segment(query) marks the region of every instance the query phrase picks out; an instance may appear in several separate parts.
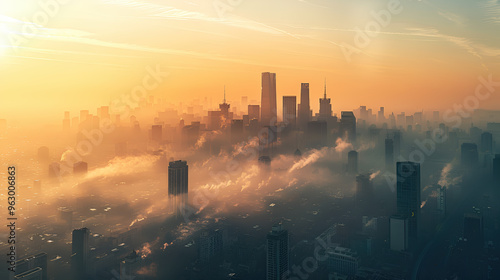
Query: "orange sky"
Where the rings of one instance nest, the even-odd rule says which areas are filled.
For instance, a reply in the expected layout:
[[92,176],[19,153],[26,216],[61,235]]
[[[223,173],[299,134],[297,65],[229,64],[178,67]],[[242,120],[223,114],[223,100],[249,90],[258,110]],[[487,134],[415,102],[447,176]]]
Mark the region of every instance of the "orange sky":
[[[209,96],[217,103],[226,84],[228,100],[239,100],[244,95],[256,100],[260,99],[260,72],[277,72],[278,108],[283,95],[299,95],[301,82],[311,83],[311,104],[314,111],[318,110],[318,99],[323,93],[323,82],[326,77],[334,112],[354,109],[362,105],[374,108],[385,106],[387,112],[431,110],[445,110],[472,94],[478,83],[478,77],[491,75],[500,81],[500,39],[496,35],[500,29],[500,5],[493,1],[480,1],[472,3],[465,1],[401,1],[395,14],[388,9],[389,1],[364,1],[262,0],[243,0],[231,7],[226,0],[204,1],[142,1],[114,0],[60,1],[56,6],[44,7],[31,0],[22,2],[9,0],[0,3],[0,118],[19,118],[41,116],[61,118],[64,110],[94,109],[109,102],[140,84],[146,73],[145,67],[159,65],[170,74],[160,86],[149,92],[153,95],[166,98],[173,103]],[[356,44],[357,30],[377,23],[380,30],[369,34],[366,45]],[[479,105],[487,109],[499,109],[500,99],[498,93]],[[374,15],[382,13],[391,17],[384,26],[376,21]],[[358,48],[359,52],[346,57],[342,49],[350,45]],[[40,22],[42,13],[46,15],[45,22]]]

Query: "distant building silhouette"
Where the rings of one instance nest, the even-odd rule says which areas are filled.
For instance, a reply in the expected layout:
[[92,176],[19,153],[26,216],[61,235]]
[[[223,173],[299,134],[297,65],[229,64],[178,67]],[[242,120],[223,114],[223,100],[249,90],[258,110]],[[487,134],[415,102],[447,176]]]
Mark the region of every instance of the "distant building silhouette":
[[288,231],[283,229],[281,224],[272,227],[272,231],[267,234],[267,248],[266,280],[280,280],[284,279],[284,275],[289,269],[289,240]]
[[328,134],[327,127],[327,122],[325,121],[310,121],[312,122],[308,122],[306,133],[307,131],[307,136],[308,142],[310,147],[316,148],[320,148],[326,146],[327,144],[327,138]]
[[169,199],[171,204],[171,208],[178,218],[182,207],[186,205],[188,201],[188,166],[186,161],[179,160],[170,162],[168,168],[168,189]]
[[394,167],[394,143],[393,139],[385,139],[385,166],[386,170],[390,170],[392,171]]
[[88,171],[88,164],[85,162],[81,161],[73,164],[73,173],[76,174],[86,174]]
[[262,81],[261,104],[261,122],[263,126],[273,126],[277,121],[277,114],[276,91],[276,74],[274,73],[264,72],[266,73],[262,73]]
[[348,157],[347,172],[351,174],[356,174],[358,171],[358,152],[353,150],[349,152],[348,153]]
[[371,172],[366,174],[361,174],[356,177],[356,208],[365,213],[371,210],[372,203],[371,203],[374,193],[373,184],[371,178]]
[[306,130],[307,129],[307,125],[310,120],[311,113],[310,110],[309,88],[309,83],[302,83],[301,86],[301,101],[299,109],[299,125],[302,130]]
[[260,120],[260,105],[248,105],[248,115],[249,121],[256,119],[256,120]]
[[151,133],[152,140],[159,143],[162,141],[162,125],[153,125],[152,128]]
[[421,198],[420,173],[420,163],[409,162],[397,162],[397,211],[399,215],[408,218],[408,234],[410,241],[410,248],[417,244],[416,243],[418,236],[418,225],[420,221]]
[[404,251],[408,249],[409,227],[409,222],[408,217],[395,215],[390,218],[390,249],[396,251]]
[[482,248],[484,240],[483,225],[483,219],[482,215],[477,213],[471,214],[465,214],[463,222],[464,225],[463,230],[463,236],[467,241],[470,246],[476,248]]
[[325,80],[324,93],[324,97],[319,99],[320,106],[319,113],[319,119],[327,121],[332,115],[332,110],[331,99],[326,97],[326,82]]
[[71,267],[73,278],[73,280],[84,280],[88,279],[87,276],[89,256],[90,247],[89,244],[89,240],[90,232],[88,228],[82,228],[73,230],[72,237],[72,244]]
[[494,159],[493,160],[493,179],[496,185],[500,187],[500,154],[496,154]]
[[327,264],[329,271],[339,273],[346,276],[350,277],[354,277],[358,269],[359,265],[359,258],[357,252],[351,250],[351,249],[338,246],[339,247],[332,247],[327,250],[328,255]]
[[205,264],[212,260],[215,257],[221,254],[224,246],[223,241],[224,240],[223,235],[223,229],[209,229],[211,230],[206,230],[201,233],[197,243],[198,245],[198,257],[201,263]]
[[297,114],[297,109],[296,96],[283,96],[283,121],[285,125],[288,125],[294,127],[296,126]]
[[483,132],[481,135],[481,152],[486,153],[493,153],[493,135],[489,132]]
[[478,152],[477,145],[473,143],[463,143],[461,146],[461,165],[464,167],[472,167],[477,166],[479,158]]
[[35,267],[37,268],[34,268],[25,272],[15,275],[14,278],[16,280],[43,280],[43,270],[39,267]]
[[352,143],[356,141],[356,117],[355,117],[353,112],[349,111],[342,111],[341,113],[340,128],[341,137],[346,139],[347,141]]

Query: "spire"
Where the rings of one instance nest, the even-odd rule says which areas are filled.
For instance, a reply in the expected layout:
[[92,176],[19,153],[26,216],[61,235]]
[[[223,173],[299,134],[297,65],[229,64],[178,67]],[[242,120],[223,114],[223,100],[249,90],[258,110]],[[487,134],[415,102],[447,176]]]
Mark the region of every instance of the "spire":
[[324,91],[324,97],[326,100],[326,76],[325,78]]
[[226,89],[224,84],[224,98],[223,103],[226,103]]

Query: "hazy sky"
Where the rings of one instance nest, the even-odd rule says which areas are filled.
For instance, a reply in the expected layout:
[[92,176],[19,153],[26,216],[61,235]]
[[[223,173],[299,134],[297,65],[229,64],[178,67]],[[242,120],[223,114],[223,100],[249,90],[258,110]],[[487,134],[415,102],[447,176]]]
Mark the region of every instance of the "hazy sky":
[[[202,0],[180,1],[158,0],[63,0],[54,7],[55,0],[1,0],[0,8],[0,118],[13,118],[31,113],[62,117],[64,110],[93,109],[131,91],[135,85],[140,85],[148,65],[159,65],[170,73],[167,79],[151,93],[169,99],[172,103],[208,96],[219,102],[225,84],[229,100],[239,100],[243,94],[254,100],[260,100],[260,72],[277,72],[278,103],[281,107],[282,95],[299,95],[301,82],[311,82],[311,106],[316,111],[326,77],[334,111],[354,109],[361,105],[372,107],[386,106],[387,111],[448,109],[474,92],[479,76],[493,75],[495,81],[500,79],[500,2],[496,0],[402,1],[389,12],[390,0]],[[482,108],[499,109],[500,99],[498,93],[480,104]],[[383,11],[385,22],[376,24],[374,14]],[[376,31],[360,36],[357,28],[364,30],[367,25]],[[355,53],[346,56],[345,49],[358,48]],[[39,3],[53,3],[44,8]]]

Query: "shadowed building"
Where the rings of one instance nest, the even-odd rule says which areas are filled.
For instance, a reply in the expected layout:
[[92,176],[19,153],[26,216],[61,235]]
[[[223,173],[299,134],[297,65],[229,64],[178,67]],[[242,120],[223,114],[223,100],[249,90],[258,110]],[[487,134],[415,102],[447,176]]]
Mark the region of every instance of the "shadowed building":
[[413,162],[397,162],[397,209],[398,215],[408,218],[408,236],[411,249],[416,243],[418,236],[418,226],[420,219],[421,198],[420,179],[420,164]]
[[493,160],[493,178],[495,183],[499,188],[500,186],[500,154],[496,154],[494,159]]
[[358,171],[358,152],[353,150],[348,153],[348,159],[347,172],[351,174],[356,174]]
[[394,143],[393,139],[385,139],[385,166],[386,170],[388,170],[392,171],[394,167]]
[[462,167],[473,167],[477,165],[479,159],[477,145],[473,143],[463,143],[461,146],[461,163]]
[[169,163],[168,172],[168,190],[169,198],[171,206],[171,210],[173,210],[177,218],[181,212],[182,208],[187,204],[188,200],[188,166],[186,161],[173,161]]
[[47,253],[37,253],[39,254],[29,256],[16,261],[16,277],[13,279],[35,279],[46,280],[48,279],[47,268]]
[[331,116],[332,116],[332,112],[331,99],[326,97],[326,82],[325,80],[324,93],[324,97],[319,99],[320,106],[319,113],[319,119],[323,120],[328,121]]
[[285,274],[289,269],[289,240],[288,231],[283,229],[281,223],[272,227],[272,231],[267,234],[267,247],[266,280],[280,280],[285,279]]
[[73,280],[86,280],[87,278],[86,273],[87,275],[90,246],[89,245],[89,238],[90,232],[88,228],[82,228],[73,230],[72,237],[72,244],[71,267],[73,278]]
[[296,96],[283,96],[283,121],[285,125],[294,127],[296,124],[297,113]]
[[355,117],[353,112],[349,111],[343,111],[342,113],[341,111],[340,129],[341,137],[351,143],[355,142],[356,140],[356,117]]
[[277,120],[277,115],[276,92],[276,74],[274,73],[264,72],[266,73],[262,73],[262,81],[261,104],[261,122],[263,126],[274,126]]
[[258,105],[248,105],[248,115],[249,121],[256,119],[256,120],[260,120],[260,106]]
[[86,174],[88,170],[88,164],[85,162],[80,161],[73,164],[73,173],[76,174]]
[[309,83],[302,83],[301,86],[301,97],[300,101],[301,101],[299,109],[299,125],[302,130],[306,130],[307,129],[307,125],[310,120],[310,116],[311,114],[310,110],[309,87]]

